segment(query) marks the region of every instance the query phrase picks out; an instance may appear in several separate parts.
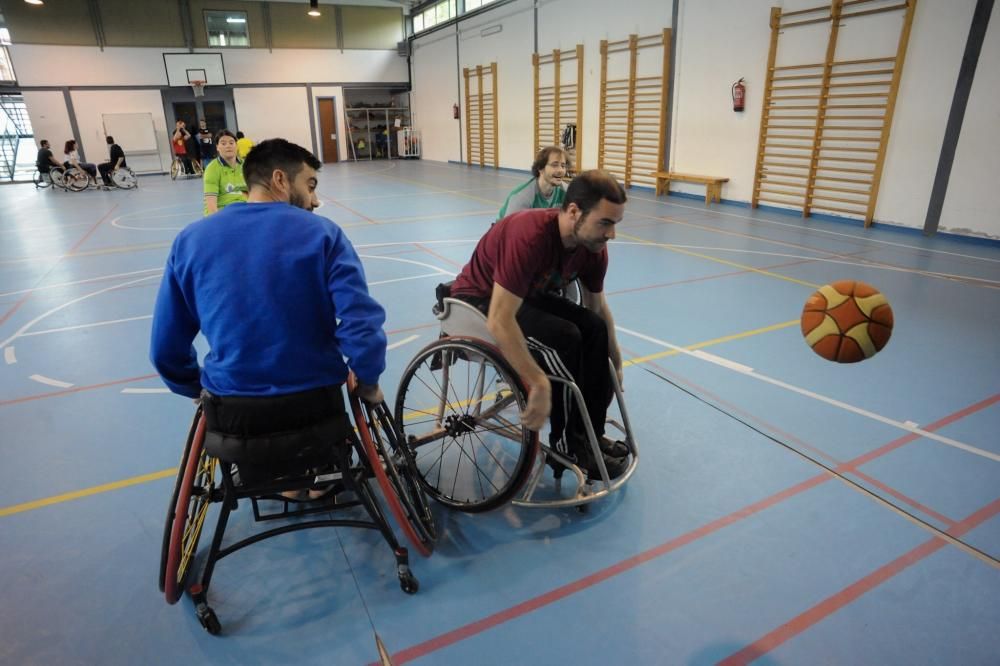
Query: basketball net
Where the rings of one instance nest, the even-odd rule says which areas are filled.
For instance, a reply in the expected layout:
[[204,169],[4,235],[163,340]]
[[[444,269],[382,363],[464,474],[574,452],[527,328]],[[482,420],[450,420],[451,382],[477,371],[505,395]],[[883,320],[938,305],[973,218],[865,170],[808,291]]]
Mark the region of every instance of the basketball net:
[[204,96],[204,89],[207,81],[201,80],[193,80],[189,82],[193,91],[194,97],[199,98]]

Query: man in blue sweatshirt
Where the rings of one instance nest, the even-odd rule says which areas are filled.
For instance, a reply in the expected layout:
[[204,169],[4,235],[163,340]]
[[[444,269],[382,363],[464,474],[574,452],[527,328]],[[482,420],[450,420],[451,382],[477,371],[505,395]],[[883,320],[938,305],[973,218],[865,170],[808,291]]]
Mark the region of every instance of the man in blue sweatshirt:
[[[359,380],[358,395],[370,403],[383,400],[378,380],[386,365],[385,310],[369,295],[361,262],[343,231],[329,220],[309,212],[319,204],[315,193],[320,162],[307,150],[280,138],[259,143],[244,162],[244,175],[249,189],[248,202],[230,205],[214,215],[186,226],[176,237],[167,260],[154,311],[150,358],[166,385],[177,394],[202,399],[211,428],[246,437],[310,427],[333,412],[344,413],[341,385],[351,369]],[[200,330],[211,346],[200,367],[192,342]]]

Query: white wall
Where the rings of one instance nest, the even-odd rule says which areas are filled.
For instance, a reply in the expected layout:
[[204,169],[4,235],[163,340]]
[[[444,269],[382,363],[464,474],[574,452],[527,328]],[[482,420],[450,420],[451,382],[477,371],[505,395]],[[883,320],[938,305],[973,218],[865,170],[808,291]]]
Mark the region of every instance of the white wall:
[[257,143],[268,138],[280,137],[311,149],[312,144],[309,121],[309,108],[304,85],[276,88],[235,88],[234,93],[234,100],[240,128],[245,134]]
[[413,90],[411,96],[414,127],[421,132],[423,159],[443,161],[460,161],[462,154],[460,139],[460,121],[453,119],[452,104],[464,105],[459,90],[459,80],[456,71],[456,40],[454,28],[448,28],[414,41],[412,60],[412,80]]
[[962,128],[940,221],[940,229],[964,233],[975,233],[1000,238],[1000,201],[995,190],[1000,176],[1000,66],[1000,5],[995,4],[976,72]]
[[61,159],[62,151],[65,141],[74,139],[63,91],[25,91],[23,95],[36,140],[36,144],[42,139],[46,139],[50,142],[55,158]]
[[137,172],[160,172],[168,168],[172,158],[161,96],[158,90],[134,90],[88,91],[73,90],[71,96],[79,130],[81,143],[88,161],[96,164],[108,160],[108,147],[105,140],[103,117],[104,113],[149,113],[152,117],[159,155],[133,155],[128,152],[128,147],[123,145],[129,166]]

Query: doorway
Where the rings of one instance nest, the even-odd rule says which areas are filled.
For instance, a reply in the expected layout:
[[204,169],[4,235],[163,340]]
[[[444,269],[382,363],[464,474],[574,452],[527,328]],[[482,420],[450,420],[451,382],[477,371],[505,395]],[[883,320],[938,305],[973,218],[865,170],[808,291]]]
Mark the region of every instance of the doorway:
[[322,148],[322,163],[334,163],[339,161],[339,153],[337,137],[336,108],[335,98],[330,97],[317,98],[318,104],[318,110]]
[[[238,128],[232,89],[228,87],[205,87],[204,97],[196,98],[189,87],[173,87],[161,90],[168,133],[173,134],[176,121],[183,120],[192,137],[197,134],[200,120],[205,120],[207,128],[213,135],[220,130],[229,129],[235,133]],[[197,154],[196,150],[191,154]]]

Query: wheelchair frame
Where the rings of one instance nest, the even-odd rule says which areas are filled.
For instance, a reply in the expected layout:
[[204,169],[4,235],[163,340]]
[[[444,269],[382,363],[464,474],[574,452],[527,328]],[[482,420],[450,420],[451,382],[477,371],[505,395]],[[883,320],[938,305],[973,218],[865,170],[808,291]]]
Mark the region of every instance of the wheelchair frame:
[[[164,528],[158,584],[169,605],[177,602],[186,590],[193,600],[198,621],[211,635],[221,633],[221,624],[206,598],[217,561],[254,543],[289,532],[318,527],[346,526],[378,530],[393,551],[401,589],[408,594],[416,593],[420,585],[409,566],[408,549],[400,545],[367,479],[375,477],[387,504],[418,553],[429,557],[437,534],[433,518],[407,451],[398,446],[398,434],[385,405],[363,405],[355,395],[348,396],[358,435],[351,431],[345,443],[335,447],[335,471],[318,475],[306,474],[247,487],[234,482],[231,464],[216,460],[204,451],[205,417],[199,405],[187,438]],[[302,517],[360,506],[368,513],[369,521],[347,518],[311,518],[256,533],[223,548],[222,541],[230,514],[242,499],[250,499],[255,522]],[[186,586],[210,504],[221,503],[212,542],[197,582]],[[281,492],[331,486],[329,493],[313,503],[285,498]],[[258,503],[264,499],[282,502],[281,510],[263,514]],[[352,493],[356,499],[346,499],[340,496],[344,491]],[[221,471],[221,486],[216,481],[216,471]],[[358,461],[352,464],[352,454],[356,452]]]
[[[476,424],[481,417],[479,411],[487,397],[483,368],[487,360],[500,370],[513,374],[486,326],[486,317],[476,308],[458,299],[444,297],[437,316],[441,323],[441,337],[420,351],[404,372],[397,395],[396,420],[416,458],[421,446],[449,436],[457,441],[453,415],[447,423],[444,414],[446,407],[475,405],[472,410],[461,417],[467,419],[466,431],[474,432],[467,424]],[[550,382],[563,384],[569,389],[585,425],[591,451],[598,466],[601,479],[591,482],[577,464],[547,445],[538,446],[538,435],[534,433],[533,464],[512,474],[513,489],[505,494],[499,493],[473,505],[445,501],[449,506],[468,511],[480,511],[494,508],[509,499],[515,506],[554,508],[574,506],[579,507],[599,500],[622,487],[634,473],[640,458],[620,385],[613,365],[609,359],[609,371],[622,422],[608,419],[606,423],[622,433],[631,456],[628,467],[618,478],[610,479],[580,389],[576,383],[556,376],[548,375]],[[424,414],[436,416],[435,430],[429,435],[419,437],[406,434],[405,400],[409,390],[409,384],[423,363],[433,354],[439,354],[444,360],[440,404],[420,411]],[[453,344],[459,352],[469,355],[468,348],[485,357],[476,378],[474,395],[465,400],[449,400],[449,360],[446,352]],[[536,499],[535,495],[547,465],[553,466],[556,491],[562,493],[561,480],[563,470],[568,469],[573,475],[576,485],[572,496],[561,499]],[[525,404],[526,394],[523,385],[515,375],[509,390],[522,393],[517,399],[519,405]],[[441,493],[437,485],[420,475],[430,495],[440,500]],[[494,433],[506,434],[512,440],[516,439],[508,428],[491,428]]]

